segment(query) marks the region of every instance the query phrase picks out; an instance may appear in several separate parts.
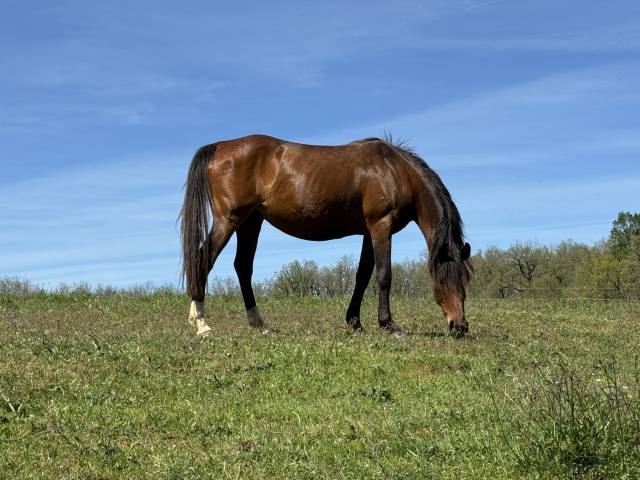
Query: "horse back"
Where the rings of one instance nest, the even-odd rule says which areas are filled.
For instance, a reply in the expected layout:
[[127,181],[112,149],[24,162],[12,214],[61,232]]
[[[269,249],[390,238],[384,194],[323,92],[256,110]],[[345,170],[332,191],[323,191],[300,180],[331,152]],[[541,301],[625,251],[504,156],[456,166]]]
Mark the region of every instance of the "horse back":
[[365,233],[367,222],[386,215],[397,216],[400,222],[406,224],[410,216],[412,193],[406,167],[396,153],[383,142],[370,141],[334,146],[320,146],[300,144],[262,135],[251,136],[219,143],[210,173],[214,203],[228,206],[231,214],[240,217],[255,208],[274,226],[297,237],[311,239],[327,239]]

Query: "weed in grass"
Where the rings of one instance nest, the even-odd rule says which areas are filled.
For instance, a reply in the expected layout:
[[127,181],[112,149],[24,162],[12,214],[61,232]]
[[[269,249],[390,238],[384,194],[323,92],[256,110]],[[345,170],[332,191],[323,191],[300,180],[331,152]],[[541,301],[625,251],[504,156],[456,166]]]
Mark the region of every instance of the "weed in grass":
[[590,369],[580,369],[561,356],[556,356],[553,365],[537,365],[529,375],[516,379],[512,389],[506,390],[500,399],[493,393],[495,414],[501,425],[500,438],[505,449],[511,452],[523,471],[571,477],[600,478],[622,478],[632,472],[640,473],[640,373],[636,356],[632,370],[623,373],[615,359],[600,362]]
[[372,388],[364,388],[358,389],[358,394],[363,397],[371,399],[379,403],[385,403],[393,401],[393,397],[390,391],[384,388],[370,387]]

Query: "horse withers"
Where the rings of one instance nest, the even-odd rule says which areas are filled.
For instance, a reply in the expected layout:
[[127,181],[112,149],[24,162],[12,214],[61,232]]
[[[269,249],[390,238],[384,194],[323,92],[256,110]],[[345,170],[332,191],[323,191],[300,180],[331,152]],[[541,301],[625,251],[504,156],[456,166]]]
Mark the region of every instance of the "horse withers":
[[235,232],[237,239],[237,249],[234,263],[250,325],[263,330],[268,329],[257,307],[251,284],[254,258],[259,234],[264,220],[286,233],[306,240],[329,240],[351,235],[363,235],[363,240],[354,291],[346,313],[346,321],[355,329],[361,329],[360,310],[362,299],[374,268],[379,292],[378,321],[380,327],[398,336],[402,331],[392,318],[389,303],[391,280],[391,237],[412,221],[416,222],[426,241],[429,251],[428,268],[432,278],[434,297],[447,317],[449,329],[453,335],[462,336],[468,331],[464,304],[467,284],[470,277],[470,245],[464,242],[461,217],[448,191],[437,174],[411,149],[387,139],[369,138],[338,146],[319,146],[299,144],[263,135],[253,135],[203,146],[197,151],[190,165],[181,214],[181,235],[183,259],[183,275],[192,304],[189,319],[199,335],[209,334],[211,330],[205,319],[203,305],[208,275],[220,253]]

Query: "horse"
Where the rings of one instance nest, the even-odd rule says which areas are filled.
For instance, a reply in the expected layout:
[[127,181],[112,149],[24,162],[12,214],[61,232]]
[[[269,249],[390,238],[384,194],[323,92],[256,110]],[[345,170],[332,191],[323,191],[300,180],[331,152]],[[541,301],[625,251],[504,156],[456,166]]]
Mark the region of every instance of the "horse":
[[182,274],[191,303],[188,320],[198,335],[210,335],[212,330],[205,320],[204,303],[208,275],[218,256],[234,233],[238,239],[234,263],[249,324],[265,332],[269,330],[258,309],[251,283],[253,265],[259,234],[264,220],[283,232],[301,239],[323,241],[361,234],[363,238],[354,291],[346,311],[346,323],[355,330],[361,330],[360,306],[375,265],[379,296],[378,325],[393,335],[402,335],[404,331],[392,319],[389,301],[391,282],[391,237],[412,221],[416,222],[427,243],[429,254],[427,265],[431,276],[434,298],[447,318],[450,334],[462,337],[469,329],[465,314],[466,287],[471,276],[470,245],[464,241],[463,226],[459,212],[442,180],[413,149],[390,138],[367,138],[336,146],[321,146],[296,143],[264,135],[251,135],[245,137],[213,143],[199,148],[191,161],[185,186],[184,200],[179,219],[182,250]]

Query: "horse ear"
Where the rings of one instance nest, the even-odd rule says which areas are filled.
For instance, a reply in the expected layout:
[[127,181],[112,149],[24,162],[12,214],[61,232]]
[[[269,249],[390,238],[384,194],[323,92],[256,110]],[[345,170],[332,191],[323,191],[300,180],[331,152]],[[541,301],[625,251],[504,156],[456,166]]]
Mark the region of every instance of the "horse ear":
[[469,242],[465,243],[460,252],[461,261],[465,261],[469,259],[471,254],[471,248]]

